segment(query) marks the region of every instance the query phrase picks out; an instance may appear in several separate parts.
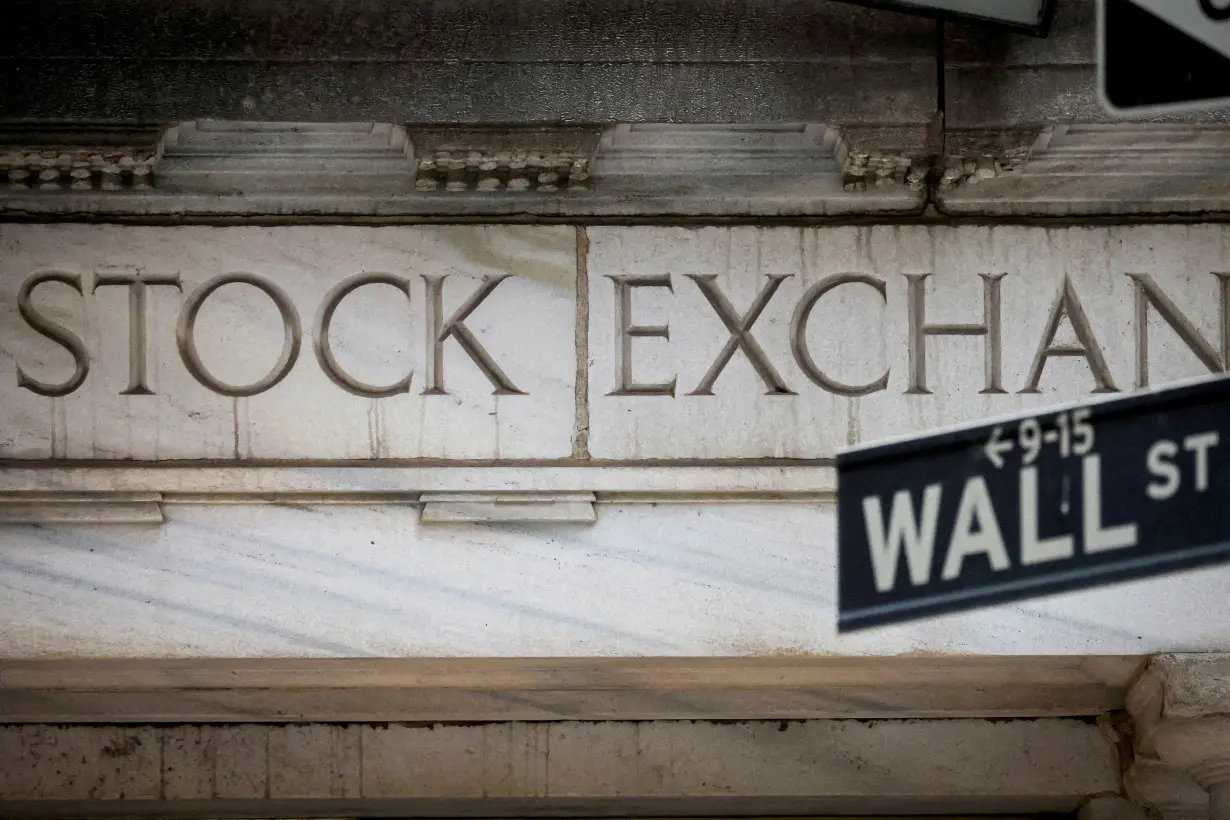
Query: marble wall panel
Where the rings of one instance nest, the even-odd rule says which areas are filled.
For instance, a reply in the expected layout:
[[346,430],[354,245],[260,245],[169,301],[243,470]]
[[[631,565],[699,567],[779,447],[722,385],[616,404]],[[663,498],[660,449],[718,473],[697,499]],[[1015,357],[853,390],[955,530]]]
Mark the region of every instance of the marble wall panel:
[[[439,226],[435,227],[131,227],[75,225],[0,225],[0,457],[22,459],[179,460],[348,459],[518,459],[570,455],[575,413],[575,229],[568,227]],[[333,364],[322,360],[322,309],[335,302],[328,337]],[[328,295],[355,281],[369,282],[336,301]],[[459,329],[439,343],[439,364],[432,330]],[[449,323],[467,303],[474,308],[459,326]],[[398,385],[409,375],[410,383],[381,398],[381,389]],[[196,375],[190,366],[192,343],[196,350]],[[195,326],[184,326],[196,303]]]
[[424,525],[411,506],[169,506],[162,527],[5,527],[0,550],[0,658],[151,657],[743,656],[781,653],[867,655],[927,652],[966,654],[1140,654],[1158,651],[1202,651],[1225,647],[1230,569],[1205,569],[839,636],[836,632],[836,566],[834,510],[826,504],[602,505],[594,525]]
[[597,227],[588,229],[590,450],[597,458],[829,458],[842,447],[931,429],[1225,370],[1230,351],[1230,231],[1220,225],[1057,228],[880,226],[825,228],[703,227]]

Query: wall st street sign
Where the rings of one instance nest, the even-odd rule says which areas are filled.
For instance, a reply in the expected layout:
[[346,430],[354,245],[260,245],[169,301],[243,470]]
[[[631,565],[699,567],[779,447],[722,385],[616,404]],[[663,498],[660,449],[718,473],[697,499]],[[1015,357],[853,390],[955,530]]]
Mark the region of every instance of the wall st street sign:
[[1230,378],[1222,378],[1019,417],[1011,420],[847,451],[838,455],[839,631],[845,632],[990,604],[1154,575],[1223,561],[1230,557]]

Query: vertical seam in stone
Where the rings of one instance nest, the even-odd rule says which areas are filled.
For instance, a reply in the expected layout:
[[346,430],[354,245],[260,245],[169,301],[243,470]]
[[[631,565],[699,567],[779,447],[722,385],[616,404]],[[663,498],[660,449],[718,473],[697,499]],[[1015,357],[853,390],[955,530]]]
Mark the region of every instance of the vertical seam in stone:
[[589,243],[585,227],[579,224],[576,228],[576,333],[575,420],[572,456],[578,459],[589,459],[588,356],[589,336],[588,332],[589,316],[588,272],[587,268]]

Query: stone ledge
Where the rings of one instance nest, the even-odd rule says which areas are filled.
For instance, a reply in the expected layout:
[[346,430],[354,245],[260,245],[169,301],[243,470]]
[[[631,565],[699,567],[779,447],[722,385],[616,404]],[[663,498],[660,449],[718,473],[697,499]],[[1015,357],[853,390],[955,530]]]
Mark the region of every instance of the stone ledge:
[[1020,216],[1064,217],[1075,216],[1196,215],[1230,212],[1230,125],[1182,125],[1123,123],[1112,125],[1058,125],[1046,128],[1031,146],[1019,146],[997,154],[958,158],[946,168],[936,199],[937,207],[948,215],[1005,217]]
[[0,128],[0,171],[11,183],[0,191],[0,216],[201,220],[257,216],[268,219],[440,219],[834,218],[920,216],[930,201],[945,215],[959,217],[1202,217],[1230,213],[1230,124],[1121,123],[950,129],[943,137],[944,157],[926,155],[926,129],[816,124],[624,124],[607,128],[575,126],[412,127],[367,122],[335,123],[186,122],[168,129],[163,139],[140,149],[109,146],[105,140],[132,139],[130,131]]
[[370,720],[425,721],[729,719],[1048,717],[1091,716],[1122,708],[1125,687],[1142,662],[1133,656],[947,657],[571,658],[492,658],[340,660],[97,660],[0,661],[0,723],[112,723],[365,721]]
[[[371,122],[325,123],[185,122],[169,129],[142,179],[155,177],[154,190],[68,190],[22,187],[0,192],[0,213],[123,216],[279,215],[500,217],[504,216],[615,217],[655,215],[780,216],[916,214],[922,211],[927,163],[910,154],[910,146],[865,147],[847,144],[839,128],[813,124],[618,125],[612,128],[509,126],[504,128],[448,126],[406,128]],[[910,139],[912,132],[881,130],[886,139]]]
[[586,463],[533,462],[479,465],[380,464],[259,466],[203,464],[192,467],[157,464],[94,466],[38,466],[10,461],[0,466],[0,497],[27,494],[157,494],[163,504],[296,503],[416,503],[420,493],[552,493],[593,492],[600,503],[646,503],[738,500],[831,502],[835,496],[835,469],[829,464],[739,464],[704,462],[675,464],[590,462]]
[[480,492],[450,493],[431,492],[422,494],[419,499],[422,506],[421,520],[425,523],[477,522],[500,523],[526,522],[591,523],[595,520],[594,504],[595,495],[588,492],[558,493],[484,493]]
[[114,727],[0,726],[0,811],[9,816],[102,816],[165,813],[216,818],[234,814],[288,816],[363,816],[377,813],[500,816],[563,812],[573,816],[670,805],[688,815],[700,805],[729,810],[740,799],[757,798],[761,812],[774,805],[825,813],[1073,812],[1088,796],[1119,788],[1114,755],[1094,725],[1073,720],[992,721],[981,720],[753,722],[502,723],[473,726],[362,725]]
[[0,493],[0,525],[43,524],[160,524],[164,522],[161,493],[70,492],[54,492],[30,492]]

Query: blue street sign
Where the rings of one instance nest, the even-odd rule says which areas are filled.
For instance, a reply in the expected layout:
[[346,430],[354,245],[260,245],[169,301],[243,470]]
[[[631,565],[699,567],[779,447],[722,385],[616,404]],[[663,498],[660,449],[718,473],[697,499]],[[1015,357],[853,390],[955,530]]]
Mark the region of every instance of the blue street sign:
[[1010,420],[846,451],[838,455],[839,633],[1205,565],[1230,560],[1230,378],[1221,378],[1018,417]]

